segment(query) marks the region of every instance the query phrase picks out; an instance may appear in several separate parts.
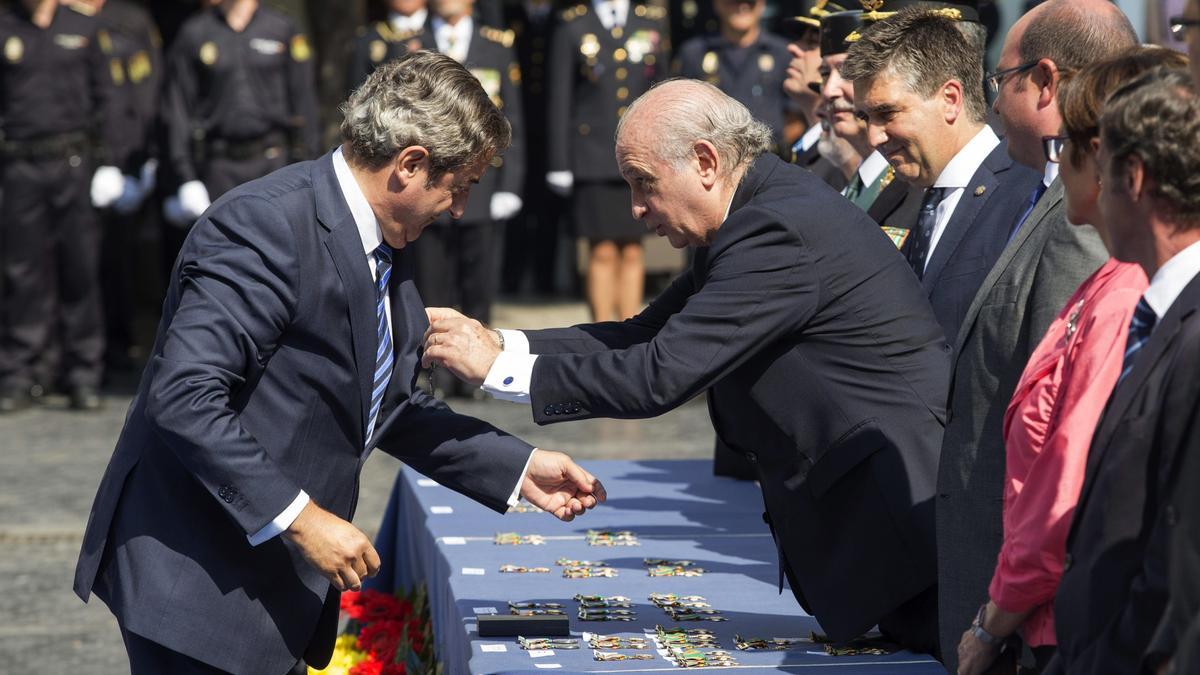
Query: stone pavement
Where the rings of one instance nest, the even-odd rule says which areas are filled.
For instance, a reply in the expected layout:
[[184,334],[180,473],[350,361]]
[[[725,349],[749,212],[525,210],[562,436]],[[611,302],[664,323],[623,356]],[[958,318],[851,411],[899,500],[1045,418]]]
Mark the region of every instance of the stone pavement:
[[[71,591],[75,559],[94,493],[119,433],[131,394],[114,392],[107,395],[103,411],[81,414],[65,409],[65,401],[52,399],[39,408],[0,418],[0,673],[116,675],[129,672],[117,627],[106,607],[96,599],[85,606]],[[455,401],[450,404],[461,412],[483,418],[541,447],[566,451],[579,459],[620,458],[699,458],[711,456],[713,436],[702,398],[654,421],[592,420],[537,428],[525,406],[493,401]],[[364,469],[356,524],[373,537],[381,517],[399,462],[384,453],[375,452]],[[495,312],[496,325],[528,328],[566,324],[587,320],[583,305],[573,304],[500,305]]]

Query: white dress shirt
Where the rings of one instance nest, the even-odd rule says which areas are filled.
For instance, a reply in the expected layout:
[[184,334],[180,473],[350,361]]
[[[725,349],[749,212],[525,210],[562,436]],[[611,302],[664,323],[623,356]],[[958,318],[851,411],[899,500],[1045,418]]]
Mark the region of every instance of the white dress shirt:
[[934,187],[945,188],[943,197],[937,208],[935,224],[925,261],[926,267],[933,256],[940,239],[959,202],[975,173],[994,149],[1000,144],[1000,140],[989,126],[985,125],[949,162],[935,181]]
[[809,127],[800,138],[794,151],[798,154],[806,152],[819,141],[822,131],[820,122]]
[[426,22],[428,14],[428,9],[422,8],[407,16],[394,11],[389,13],[389,22],[396,31],[401,32],[414,32],[423,28]]
[[629,9],[629,0],[593,0],[593,6],[602,24],[606,30],[611,30],[615,26],[625,26]]
[[1184,289],[1200,272],[1200,242],[1196,242],[1176,254],[1157,270],[1144,294],[1147,303],[1155,313],[1160,322]]
[[439,52],[451,57],[460,63],[465,63],[473,33],[473,19],[469,16],[464,17],[454,24],[450,24],[440,17],[434,16],[431,25]]

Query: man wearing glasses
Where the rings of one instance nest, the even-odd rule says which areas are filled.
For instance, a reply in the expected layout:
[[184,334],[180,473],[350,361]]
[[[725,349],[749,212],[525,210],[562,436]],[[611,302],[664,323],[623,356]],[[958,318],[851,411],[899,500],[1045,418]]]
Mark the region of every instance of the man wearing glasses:
[[[1008,243],[977,292],[960,327],[953,362],[950,413],[943,442],[936,513],[939,548],[939,615],[943,655],[950,673],[957,670],[955,645],[987,596],[988,586],[1002,539],[1001,519],[1005,450],[1002,430],[1005,411],[1031,352],[1077,286],[1108,257],[1098,236],[1091,228],[1070,226],[1065,219],[1062,185],[1048,162],[1042,138],[1057,135],[1062,120],[1055,102],[1060,81],[1065,72],[1077,70],[1136,46],[1138,39],[1128,20],[1114,5],[1104,0],[1051,0],[1026,13],[1009,31],[995,72],[985,79],[996,96],[993,108],[1001,121],[1011,157],[1022,165],[1046,174],[1029,196]],[[983,617],[982,629],[988,628],[993,617]]]

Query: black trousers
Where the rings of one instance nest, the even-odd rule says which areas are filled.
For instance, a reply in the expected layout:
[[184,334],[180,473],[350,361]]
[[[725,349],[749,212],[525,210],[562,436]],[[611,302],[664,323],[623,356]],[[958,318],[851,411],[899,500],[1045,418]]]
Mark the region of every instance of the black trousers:
[[[122,628],[121,632],[130,663],[131,675],[228,675],[227,671],[221,670]],[[303,675],[308,671],[302,660],[285,675]]]
[[447,224],[439,223],[427,227],[414,244],[416,285],[426,306],[459,307],[464,314],[485,324],[489,323],[496,285],[494,276],[495,258],[493,247],[494,224],[489,221],[462,222],[455,221]]
[[77,155],[66,158],[36,159],[6,159],[3,163],[2,192],[4,197],[0,206],[0,273],[3,277],[0,305],[0,387],[8,389],[27,388],[32,385],[98,386],[102,375],[104,336],[99,278],[100,234],[97,216],[90,202],[91,162]]

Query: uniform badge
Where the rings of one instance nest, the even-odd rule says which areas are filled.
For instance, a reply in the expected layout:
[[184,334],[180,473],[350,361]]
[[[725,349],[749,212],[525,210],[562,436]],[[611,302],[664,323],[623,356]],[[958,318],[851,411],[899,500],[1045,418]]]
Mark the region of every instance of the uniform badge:
[[130,81],[136,84],[141,82],[151,75],[152,71],[152,65],[148,54],[145,50],[140,50],[131,57],[128,64],[128,72]]
[[986,191],[986,186],[981,185],[976,187],[974,191],[974,196],[982,196]]
[[370,44],[370,57],[371,61],[377,63],[383,60],[387,53],[387,46],[385,42],[381,40],[373,40]]
[[624,44],[630,59],[633,63],[641,63],[644,57],[652,54],[658,49],[660,38],[658,31],[652,30],[636,30]]
[[97,40],[102,53],[107,54],[111,53],[113,48],[110,34],[105,30],[99,30],[97,33]]
[[77,50],[88,46],[88,39],[86,36],[73,34],[59,34],[54,37],[54,43],[66,50]]
[[498,107],[501,107],[500,90],[501,92],[501,75],[500,71],[495,69],[475,68],[470,70],[471,74],[478,80],[487,94]]
[[204,43],[203,43],[199,51],[199,59],[204,65],[211,66],[217,61],[218,55],[218,50],[217,45],[213,42],[209,41]]
[[887,188],[893,181],[895,177],[895,170],[890,164],[883,175],[880,184],[880,190]]
[[290,51],[292,59],[297,62],[307,62],[311,57],[311,50],[305,36],[299,34],[292,37],[290,41]]
[[911,231],[909,229],[887,226],[882,226],[881,229],[891,240],[898,249],[902,248]]
[[772,55],[768,54],[761,54],[758,59],[758,65],[761,72],[769,72],[773,71],[775,65],[775,61]]
[[284,44],[279,41],[259,38],[255,38],[250,40],[249,44],[252,49],[260,54],[269,55],[276,55],[284,52]]
[[119,58],[112,58],[109,63],[110,67],[110,75],[114,84],[119,87],[123,85],[125,81],[125,74],[123,66]]
[[717,54],[713,51],[709,51],[702,57],[701,68],[707,74],[711,75],[717,72],[719,63]]
[[16,63],[21,61],[24,51],[24,47],[23,43],[19,37],[14,36],[7,39],[4,48],[4,55],[7,61],[11,63]]

